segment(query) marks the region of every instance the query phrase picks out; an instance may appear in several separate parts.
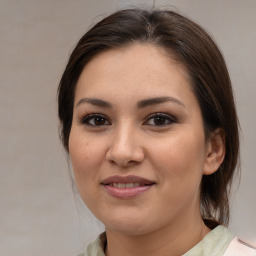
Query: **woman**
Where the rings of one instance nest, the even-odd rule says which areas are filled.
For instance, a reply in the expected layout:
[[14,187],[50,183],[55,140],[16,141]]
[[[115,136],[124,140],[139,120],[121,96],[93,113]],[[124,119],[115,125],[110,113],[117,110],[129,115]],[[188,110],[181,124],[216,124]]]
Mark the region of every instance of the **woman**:
[[239,144],[238,123],[230,79],[223,57],[214,42],[202,28],[190,20],[172,11],[129,9],[116,12],[98,23],[81,38],[71,55],[59,85],[59,116],[61,124],[61,136],[64,146],[70,157],[78,190],[84,202],[96,217],[104,223],[106,231],[80,255],[96,256],[137,255],[237,255],[256,255],[256,250],[243,244],[224,226],[228,224],[229,216],[229,204],[228,195],[239,156]]

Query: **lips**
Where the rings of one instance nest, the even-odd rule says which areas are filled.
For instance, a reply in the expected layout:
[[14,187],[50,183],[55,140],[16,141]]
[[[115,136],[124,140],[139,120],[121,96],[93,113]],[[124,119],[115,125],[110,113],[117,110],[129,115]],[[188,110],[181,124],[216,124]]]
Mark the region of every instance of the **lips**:
[[103,185],[105,189],[111,196],[122,199],[130,199],[134,197],[136,197],[149,190],[155,183],[156,182],[140,177],[131,175],[129,176],[120,176],[116,175],[118,176],[112,176],[105,179],[101,182],[101,185]]

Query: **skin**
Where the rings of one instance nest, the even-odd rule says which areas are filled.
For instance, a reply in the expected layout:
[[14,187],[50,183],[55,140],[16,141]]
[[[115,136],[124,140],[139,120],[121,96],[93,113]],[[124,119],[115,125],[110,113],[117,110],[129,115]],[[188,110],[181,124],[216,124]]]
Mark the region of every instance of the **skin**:
[[[200,212],[200,186],[202,175],[208,175],[216,171],[223,160],[225,152],[222,133],[218,130],[208,138],[205,138],[202,116],[198,102],[194,94],[185,68],[166,53],[164,49],[149,45],[135,44],[124,48],[105,51],[92,59],[85,67],[78,81],[75,94],[73,119],[69,142],[69,150],[77,186],[80,194],[85,203],[95,216],[105,224],[108,242],[106,254],[111,256],[122,255],[182,255],[200,241],[209,231],[202,220]],[[116,198],[108,194],[101,184],[102,180],[114,175],[134,175],[154,181],[155,185],[139,196],[126,200]],[[171,100],[138,108],[138,102],[158,97],[170,97]],[[85,99],[99,99],[111,104],[111,107],[99,106]],[[156,118],[152,117],[153,113],[165,113],[164,117],[160,118],[160,126]],[[92,116],[86,119],[90,113],[103,115],[98,121]]]

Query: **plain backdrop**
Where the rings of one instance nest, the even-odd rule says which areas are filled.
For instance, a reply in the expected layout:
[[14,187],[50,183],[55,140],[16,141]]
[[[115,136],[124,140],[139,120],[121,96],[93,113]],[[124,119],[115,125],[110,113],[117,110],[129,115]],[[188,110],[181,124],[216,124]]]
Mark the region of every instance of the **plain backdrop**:
[[[103,228],[73,194],[66,157],[59,141],[56,96],[57,86],[70,53],[78,40],[90,26],[117,9],[129,6],[153,6],[153,1],[97,0],[0,0],[0,119],[1,125],[0,144],[0,255],[7,256],[60,256],[73,255],[95,237]],[[242,163],[242,173],[240,187],[232,198],[232,218],[230,228],[241,237],[256,244],[256,187],[256,159],[255,155],[256,139],[255,101],[256,91],[256,28],[256,0],[171,0],[169,1],[155,1],[156,6],[167,6],[188,16],[203,26],[216,40],[226,58],[233,84],[242,131],[241,141]]]

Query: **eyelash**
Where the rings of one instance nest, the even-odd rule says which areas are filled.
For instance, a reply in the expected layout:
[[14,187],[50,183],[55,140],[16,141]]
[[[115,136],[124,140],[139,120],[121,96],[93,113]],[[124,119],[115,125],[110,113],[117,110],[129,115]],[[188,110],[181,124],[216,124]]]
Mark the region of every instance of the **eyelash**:
[[[110,125],[111,125],[111,124],[105,116],[101,114],[91,114],[87,115],[81,119],[80,123],[84,125],[99,127],[106,125]],[[107,124],[106,123],[102,124],[95,124],[96,118],[100,118],[102,122],[103,121],[107,122]],[[89,123],[91,122],[89,121],[94,120],[94,124]]]
[[[172,116],[168,114],[162,113],[154,113],[146,117],[146,121],[142,124],[146,124],[150,122],[148,121],[152,119],[155,119],[154,122],[155,120],[156,122],[156,118],[161,119],[159,120],[164,121],[164,124],[158,124],[160,125],[153,124],[149,124],[147,125],[154,126],[163,127],[168,125],[172,125],[171,124],[176,122],[175,118]],[[167,124],[166,122],[167,120]]]
[[[153,113],[145,118],[145,120],[143,123],[143,125],[155,126],[160,127],[164,127],[176,122],[175,118],[172,116],[168,114],[162,113]],[[81,124],[93,127],[101,127],[107,125],[111,125],[111,123],[105,115],[99,114],[89,114],[82,118],[80,122]],[[155,123],[158,118],[158,121],[162,122],[162,124],[152,124],[148,121],[153,120],[154,120]],[[99,121],[104,123],[101,124],[96,124],[95,121],[97,122],[96,118],[99,118],[98,122]],[[89,122],[93,121],[93,123],[91,123]]]

